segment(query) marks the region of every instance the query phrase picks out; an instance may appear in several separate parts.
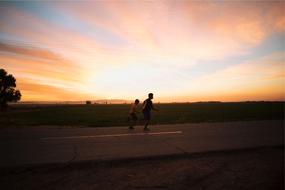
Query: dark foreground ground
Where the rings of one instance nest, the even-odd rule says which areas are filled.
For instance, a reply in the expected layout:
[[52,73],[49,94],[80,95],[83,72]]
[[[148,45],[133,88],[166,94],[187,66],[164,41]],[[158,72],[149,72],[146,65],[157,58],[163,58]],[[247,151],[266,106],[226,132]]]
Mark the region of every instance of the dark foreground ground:
[[204,153],[184,155],[165,156],[149,158],[123,160],[99,162],[90,161],[86,162],[63,164],[59,164],[37,165],[13,168],[0,169],[0,189],[62,189],[60,190],[78,189],[82,190],[89,189],[179,189],[222,189],[226,190],[239,189],[261,190],[268,189],[280,190],[284,189],[284,146],[269,147],[229,151]]

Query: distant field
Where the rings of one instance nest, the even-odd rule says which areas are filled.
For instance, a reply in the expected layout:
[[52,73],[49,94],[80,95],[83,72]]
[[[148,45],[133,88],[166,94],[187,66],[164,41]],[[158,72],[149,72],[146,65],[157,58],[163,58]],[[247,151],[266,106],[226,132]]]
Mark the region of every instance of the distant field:
[[[130,105],[126,104],[114,105],[105,105],[98,104],[94,105],[13,105],[5,112],[0,112],[0,126],[20,126],[49,125],[72,126],[88,126],[95,127],[122,126],[127,125],[127,121],[126,121]],[[172,104],[156,104],[156,107],[161,111],[157,113],[153,111],[152,120],[152,124],[167,124],[186,123],[209,122],[223,122],[232,121],[255,120],[263,120],[284,119],[284,102],[244,102],[242,103],[206,103]],[[139,107],[139,113],[140,123],[142,123],[142,114]]]

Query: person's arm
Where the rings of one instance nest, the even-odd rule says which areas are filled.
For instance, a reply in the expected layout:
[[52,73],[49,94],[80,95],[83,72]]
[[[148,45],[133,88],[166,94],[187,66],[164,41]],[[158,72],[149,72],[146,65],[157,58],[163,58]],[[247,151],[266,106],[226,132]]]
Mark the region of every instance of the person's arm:
[[154,111],[158,111],[160,110],[154,107],[152,101],[151,103],[151,107]]

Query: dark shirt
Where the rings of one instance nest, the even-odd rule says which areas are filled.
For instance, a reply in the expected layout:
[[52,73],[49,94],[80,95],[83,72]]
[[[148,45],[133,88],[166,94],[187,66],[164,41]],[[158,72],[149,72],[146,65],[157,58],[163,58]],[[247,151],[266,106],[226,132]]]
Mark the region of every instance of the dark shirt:
[[143,112],[150,112],[151,110],[152,108],[153,110],[153,105],[151,99],[147,98],[149,99],[146,99],[143,103]]

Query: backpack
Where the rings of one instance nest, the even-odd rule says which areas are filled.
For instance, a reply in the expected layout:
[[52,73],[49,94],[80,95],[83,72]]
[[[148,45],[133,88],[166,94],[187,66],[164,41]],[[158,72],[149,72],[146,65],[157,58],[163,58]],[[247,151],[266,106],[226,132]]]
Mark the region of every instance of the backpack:
[[150,102],[152,100],[147,99],[143,102],[142,109],[142,111],[150,111],[151,109],[151,108],[150,105],[151,107]]

